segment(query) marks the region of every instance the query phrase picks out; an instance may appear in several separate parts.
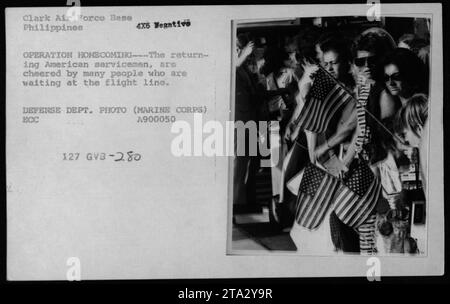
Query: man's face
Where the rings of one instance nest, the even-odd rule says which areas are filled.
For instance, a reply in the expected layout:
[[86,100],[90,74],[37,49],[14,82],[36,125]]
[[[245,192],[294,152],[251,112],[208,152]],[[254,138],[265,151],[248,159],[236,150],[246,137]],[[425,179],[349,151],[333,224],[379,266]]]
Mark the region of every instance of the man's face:
[[340,64],[339,60],[338,55],[336,52],[332,51],[328,51],[323,53],[323,66],[334,78],[338,79],[340,75],[339,76],[340,70]]

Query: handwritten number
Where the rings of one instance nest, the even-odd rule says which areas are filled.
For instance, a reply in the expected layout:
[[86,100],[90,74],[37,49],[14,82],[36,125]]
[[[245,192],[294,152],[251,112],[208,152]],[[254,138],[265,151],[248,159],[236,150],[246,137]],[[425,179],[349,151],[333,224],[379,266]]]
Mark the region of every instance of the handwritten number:
[[116,152],[122,156],[120,158],[115,160],[116,161],[124,161],[123,156],[125,155],[121,152]]

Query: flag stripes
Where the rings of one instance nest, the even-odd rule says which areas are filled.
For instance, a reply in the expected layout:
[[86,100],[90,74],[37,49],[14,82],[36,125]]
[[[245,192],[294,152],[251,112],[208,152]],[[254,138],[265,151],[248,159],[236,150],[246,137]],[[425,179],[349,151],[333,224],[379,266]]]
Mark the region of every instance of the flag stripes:
[[370,255],[376,253],[375,228],[376,230],[376,215],[372,214],[362,225],[357,228],[359,236],[360,248],[360,253],[364,255]]
[[372,172],[368,165],[360,160],[358,159],[355,161],[359,161],[358,165],[351,171],[351,176],[341,183],[335,197],[334,202],[335,205],[334,210],[339,219],[344,223],[352,227],[359,227],[370,216],[376,205],[381,192],[381,182]]
[[[373,173],[366,162],[356,158],[355,165],[350,168],[348,176],[341,181],[325,171],[312,164],[308,164],[305,169],[298,193],[297,206],[295,217],[298,224],[309,229],[315,229],[322,223],[327,213],[332,207],[338,218],[345,224],[356,229],[360,226],[363,234],[368,229],[372,229],[368,223],[375,208],[381,192],[381,182]],[[303,108],[296,122],[299,128],[322,134],[328,127],[330,121],[340,108],[354,98],[343,86],[320,68],[315,76],[314,81]],[[362,153],[363,145],[371,134],[366,121],[366,107],[372,86],[368,84],[358,87],[358,97],[356,105],[359,134],[356,140],[356,154]],[[362,239],[368,242],[369,238],[363,235]]]
[[299,225],[309,229],[316,229],[322,222],[329,209],[332,205],[334,194],[338,186],[339,180],[327,173],[316,166],[310,163],[305,169],[301,184],[300,185],[297,203],[296,220]]
[[327,128],[330,121],[336,112],[350,100],[353,98],[346,90],[329,75],[320,68],[316,73],[314,81],[303,108],[296,122],[301,128],[307,130],[318,133],[323,133]]
[[378,179],[375,177],[368,191],[362,198],[343,184],[337,194],[335,205],[335,212],[342,222],[352,227],[358,227],[367,219],[375,207],[381,191],[380,183]]

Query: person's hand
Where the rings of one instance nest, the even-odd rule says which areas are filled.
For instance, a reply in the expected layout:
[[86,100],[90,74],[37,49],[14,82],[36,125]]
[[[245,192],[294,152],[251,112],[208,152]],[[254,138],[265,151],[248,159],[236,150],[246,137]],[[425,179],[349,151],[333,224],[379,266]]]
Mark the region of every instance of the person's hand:
[[312,63],[304,59],[302,61],[302,67],[304,71],[303,76],[308,78],[311,79],[313,78],[315,73],[318,71],[319,67],[314,63]]
[[314,152],[314,158],[316,159],[320,159],[320,157],[324,155],[329,149],[326,145],[322,145],[318,147],[317,147]]
[[339,172],[338,175],[339,178],[342,179],[344,178],[349,169],[343,164],[342,163],[342,167],[341,167]]
[[244,46],[241,52],[240,57],[245,58],[249,56],[253,51],[254,47],[254,43],[255,42],[251,41],[245,46]]
[[287,141],[292,141],[292,140],[291,136],[293,132],[292,128],[293,129],[291,122],[286,128],[284,135],[284,140]]

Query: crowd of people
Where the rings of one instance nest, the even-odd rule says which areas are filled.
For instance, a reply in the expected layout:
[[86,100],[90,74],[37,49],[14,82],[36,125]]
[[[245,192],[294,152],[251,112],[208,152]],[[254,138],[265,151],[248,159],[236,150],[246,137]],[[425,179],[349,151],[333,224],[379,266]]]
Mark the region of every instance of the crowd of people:
[[[236,40],[236,74],[235,121],[277,121],[279,139],[261,138],[257,140],[268,140],[272,152],[277,148],[280,156],[271,170],[273,196],[271,210],[273,219],[281,228],[288,229],[300,252],[315,254],[334,252],[373,254],[381,252],[417,253],[418,249],[414,237],[410,234],[411,218],[411,200],[403,176],[412,176],[415,190],[426,192],[426,147],[429,76],[429,41],[405,34],[396,42],[384,28],[376,27],[365,30],[352,39],[337,30],[329,31],[316,29],[283,39],[283,43],[271,43],[261,36],[252,37],[251,33],[239,33]],[[336,191],[330,193],[325,207],[323,217],[315,211],[307,212],[302,199],[307,192],[314,197],[308,187],[314,186],[316,176],[305,177],[311,165],[351,188],[350,183],[379,183],[379,193],[372,189],[373,204],[361,193],[362,201],[353,206],[345,206],[354,216],[350,222],[335,205],[339,199]],[[314,92],[324,88],[319,73],[333,79],[351,98],[333,112],[323,131],[311,130],[301,123],[309,113],[305,109],[307,104],[320,101],[310,99]],[[251,163],[254,158],[240,155],[234,160],[234,204],[245,204],[248,199],[247,180],[255,172]],[[318,217],[313,228],[307,214]],[[372,173],[363,173],[365,165]]]

